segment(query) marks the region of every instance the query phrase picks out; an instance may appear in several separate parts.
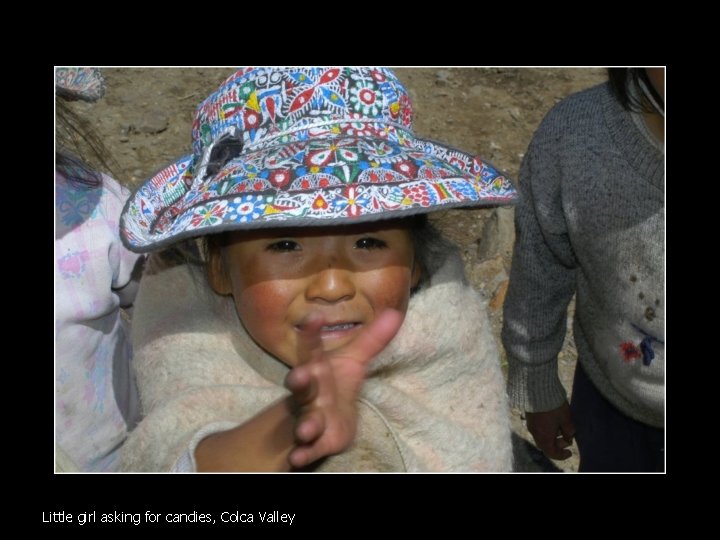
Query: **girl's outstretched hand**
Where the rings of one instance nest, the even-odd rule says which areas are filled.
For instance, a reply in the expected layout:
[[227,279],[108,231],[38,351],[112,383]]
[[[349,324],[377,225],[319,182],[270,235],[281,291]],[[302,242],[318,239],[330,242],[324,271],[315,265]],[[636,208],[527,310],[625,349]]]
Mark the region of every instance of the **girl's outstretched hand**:
[[291,370],[286,377],[285,385],[291,392],[298,409],[295,436],[297,444],[288,457],[291,466],[295,468],[304,467],[323,457],[341,452],[351,444],[355,437],[357,426],[357,412],[355,402],[361,390],[370,362],[383,350],[396,334],[403,322],[404,316],[396,310],[388,309],[383,312],[349,344],[337,350],[323,353],[320,334],[324,321],[319,317],[310,319],[302,328],[300,343],[305,361]]

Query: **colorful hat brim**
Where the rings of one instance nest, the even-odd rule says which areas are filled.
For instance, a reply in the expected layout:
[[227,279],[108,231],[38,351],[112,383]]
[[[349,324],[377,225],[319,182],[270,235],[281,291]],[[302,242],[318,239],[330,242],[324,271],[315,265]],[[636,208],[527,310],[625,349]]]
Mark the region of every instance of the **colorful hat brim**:
[[136,191],[126,204],[121,223],[122,239],[128,248],[137,252],[153,251],[188,238],[233,230],[281,227],[302,227],[392,219],[449,208],[478,207],[513,203],[517,196],[510,180],[479,158],[431,141],[408,137],[402,144],[365,137],[359,132],[354,136],[339,138],[309,138],[258,150],[249,150],[224,165],[219,172],[206,179],[193,178],[196,166],[192,156],[188,156],[161,170]]

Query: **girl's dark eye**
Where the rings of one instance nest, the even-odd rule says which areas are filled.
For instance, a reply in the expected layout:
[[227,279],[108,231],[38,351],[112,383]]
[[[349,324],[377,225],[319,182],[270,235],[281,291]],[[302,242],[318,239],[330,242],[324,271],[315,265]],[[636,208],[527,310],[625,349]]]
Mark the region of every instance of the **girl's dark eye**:
[[297,242],[290,240],[281,240],[271,244],[266,249],[270,251],[283,252],[288,252],[298,250],[301,248]]
[[364,249],[368,250],[373,249],[381,249],[387,247],[386,241],[371,237],[366,237],[358,240],[355,245],[355,249]]

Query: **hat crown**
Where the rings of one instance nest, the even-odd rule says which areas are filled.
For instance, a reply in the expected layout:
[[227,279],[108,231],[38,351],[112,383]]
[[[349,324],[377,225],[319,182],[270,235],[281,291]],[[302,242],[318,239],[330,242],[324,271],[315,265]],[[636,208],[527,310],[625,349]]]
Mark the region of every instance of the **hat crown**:
[[276,140],[280,145],[289,138],[303,138],[302,131],[335,123],[366,122],[393,124],[412,132],[412,110],[408,93],[391,70],[380,67],[317,67],[295,68],[260,68],[246,67],[238,70],[198,107],[192,129],[193,153],[199,159],[209,146],[222,135],[231,131],[242,136],[242,145],[246,147]]

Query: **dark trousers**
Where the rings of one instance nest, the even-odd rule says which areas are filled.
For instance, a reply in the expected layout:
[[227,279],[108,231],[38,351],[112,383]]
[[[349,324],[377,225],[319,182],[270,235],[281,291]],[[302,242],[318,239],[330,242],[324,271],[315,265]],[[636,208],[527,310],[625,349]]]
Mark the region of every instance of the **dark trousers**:
[[664,429],[656,428],[637,421],[623,414],[604,398],[589,379],[578,362],[575,372],[571,403],[571,411],[576,430],[576,439],[580,457],[579,472],[664,472]]

